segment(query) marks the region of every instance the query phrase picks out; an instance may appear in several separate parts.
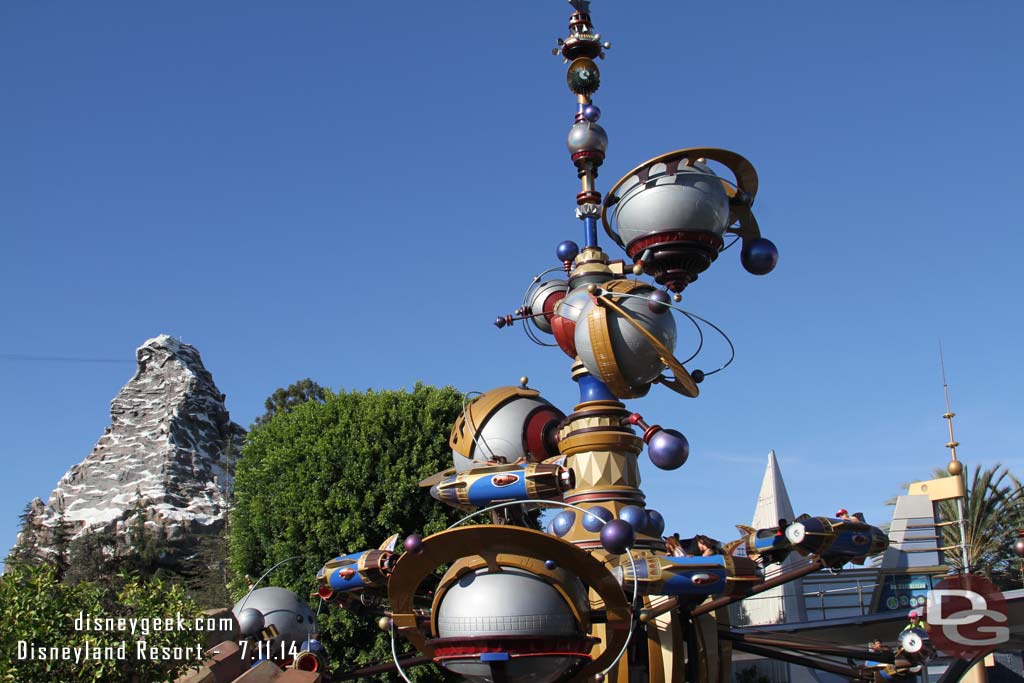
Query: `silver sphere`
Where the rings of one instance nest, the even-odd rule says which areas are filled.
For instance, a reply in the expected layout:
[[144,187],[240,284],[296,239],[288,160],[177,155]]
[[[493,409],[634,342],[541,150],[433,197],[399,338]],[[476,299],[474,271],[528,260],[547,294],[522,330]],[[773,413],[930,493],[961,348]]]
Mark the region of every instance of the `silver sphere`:
[[608,141],[607,132],[597,123],[582,121],[573,125],[568,135],[567,144],[570,154],[575,154],[582,151],[597,151],[602,153],[606,152]]
[[668,174],[666,164],[653,164],[647,183],[641,183],[636,175],[626,181],[618,192],[621,199],[616,208],[616,221],[620,238],[626,246],[637,239],[662,232],[679,231],[695,231],[710,232],[721,236],[728,226],[729,210],[728,197],[719,178],[705,166],[680,166],[675,174]]
[[264,616],[260,611],[251,607],[246,607],[237,614],[237,619],[239,626],[239,631],[240,635],[248,637],[256,636],[262,631],[265,626]]
[[529,312],[532,316],[531,321],[542,331],[551,335],[552,331],[550,322],[545,314],[545,303],[560,292],[564,293],[568,291],[568,283],[564,280],[549,280],[541,283],[534,287],[530,293],[528,302]]
[[554,314],[573,322],[577,322],[584,307],[590,300],[590,296],[585,287],[578,287],[572,291],[555,305]]
[[[439,638],[456,638],[522,636],[571,636],[580,634],[581,629],[565,599],[552,585],[532,574],[517,568],[503,567],[501,573],[489,573],[486,568],[467,573],[442,596],[438,609],[437,624]],[[509,682],[552,683],[560,679],[577,661],[572,657],[553,655],[510,659],[504,669]],[[446,668],[473,681],[485,682],[493,680],[490,663],[470,659],[446,662]],[[582,585],[575,578],[572,584],[564,586],[579,599],[586,595]]]
[[[265,587],[253,591],[234,605],[233,612],[239,623],[241,629],[254,627],[257,622],[254,612],[261,617],[263,624],[255,633],[273,624],[280,634],[270,641],[272,652],[280,652],[282,643],[286,652],[294,645],[296,649],[312,634],[317,632],[315,616],[312,610],[299,597],[296,593],[281,587]],[[242,630],[242,635],[249,635],[248,631]]]
[[[635,326],[610,309],[606,309],[607,330],[615,361],[623,378],[630,387],[637,388],[652,382],[665,368],[656,349]],[[617,300],[618,304],[629,313],[631,317],[651,333],[671,352],[675,349],[677,331],[674,316],[652,313],[645,298],[630,297]],[[575,329],[575,344],[580,359],[590,373],[600,380],[608,381],[598,363],[589,324],[589,317],[598,304],[590,299],[584,306]],[[647,294],[638,290],[635,294]]]
[[521,459],[532,461],[549,457],[557,453],[534,452],[529,454],[526,446],[544,442],[536,432],[541,426],[536,423],[536,414],[543,412],[550,414],[551,419],[559,420],[565,416],[560,410],[542,398],[519,396],[506,402],[486,416],[473,416],[475,431],[475,440],[472,434],[467,434],[467,439],[472,439],[471,458],[453,450],[453,462],[457,472],[465,472],[483,463],[501,462],[512,463]]

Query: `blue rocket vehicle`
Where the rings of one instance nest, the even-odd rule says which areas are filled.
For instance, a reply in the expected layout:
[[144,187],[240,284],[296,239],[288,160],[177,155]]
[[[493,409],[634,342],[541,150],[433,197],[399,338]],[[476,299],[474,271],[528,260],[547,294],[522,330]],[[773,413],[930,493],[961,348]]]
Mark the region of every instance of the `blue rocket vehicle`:
[[336,557],[323,565],[316,577],[319,597],[326,600],[349,593],[360,592],[366,589],[386,587],[388,577],[397,561],[397,555],[393,552],[399,535],[395,534],[387,539],[378,549],[366,550]]
[[745,547],[747,558],[758,561],[764,566],[775,563],[781,563],[786,559],[792,550],[792,545],[784,532],[788,524],[785,520],[780,520],[780,526],[758,529],[744,525],[736,525],[736,527],[743,535],[738,542],[734,542],[729,545]]
[[633,558],[623,557],[613,571],[628,594],[635,582],[640,595],[664,595],[700,601],[711,595],[745,595],[762,579],[757,566],[752,560],[728,554],[718,554],[706,556],[673,557],[653,554],[646,551],[634,552]]
[[796,551],[805,556],[813,554],[819,556],[828,566],[838,568],[849,562],[861,565],[867,556],[883,552],[888,546],[888,538],[882,530],[870,525],[855,517],[843,519],[838,518],[802,516],[785,528],[785,536]]
[[572,488],[574,481],[571,471],[564,467],[552,464],[522,463],[480,466],[458,473],[448,473],[430,487],[430,494],[436,499],[459,509],[470,510],[504,502],[539,500],[560,500],[564,491]]

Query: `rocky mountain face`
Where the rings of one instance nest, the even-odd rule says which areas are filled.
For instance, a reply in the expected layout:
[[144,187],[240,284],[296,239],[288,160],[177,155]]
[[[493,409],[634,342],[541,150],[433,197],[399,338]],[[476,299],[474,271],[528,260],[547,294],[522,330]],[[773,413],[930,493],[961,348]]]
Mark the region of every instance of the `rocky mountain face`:
[[136,350],[137,372],[111,402],[111,422],[86,458],[63,475],[46,504],[36,497],[28,520],[39,532],[41,542],[62,518],[74,537],[99,529],[123,533],[143,515],[147,530],[162,531],[170,544],[181,543],[197,535],[217,533],[224,527],[236,456],[241,450],[246,430],[231,421],[221,394],[194,347],[164,334],[147,341]]

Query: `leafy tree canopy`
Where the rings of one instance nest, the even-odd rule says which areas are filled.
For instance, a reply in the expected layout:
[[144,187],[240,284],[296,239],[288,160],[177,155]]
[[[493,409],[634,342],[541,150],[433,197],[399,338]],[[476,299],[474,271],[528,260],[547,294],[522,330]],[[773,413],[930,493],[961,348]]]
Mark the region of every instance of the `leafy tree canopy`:
[[[462,409],[462,396],[452,388],[435,388],[418,383],[412,391],[325,393],[323,401],[308,401],[273,415],[250,432],[235,474],[235,506],[231,520],[231,564],[236,574],[257,577],[276,563],[293,556],[300,558],[281,565],[270,578],[273,584],[284,586],[304,597],[315,591],[314,576],[325,562],[337,556],[376,547],[393,533],[426,535],[442,530],[460,517],[459,513],[436,502],[417,483],[452,464],[447,440],[452,424]],[[357,617],[334,606],[319,610],[320,635],[339,671],[390,660],[390,642],[369,617]],[[441,680],[441,674],[431,666],[412,669],[409,675],[416,681]],[[399,654],[411,648],[399,637]]]
[[[59,581],[56,563],[31,564],[16,561],[8,563],[7,570],[0,578],[0,683],[23,683],[29,681],[101,681],[115,683],[169,680],[202,660],[203,633],[192,630],[199,609],[185,595],[184,589],[158,579],[144,580],[134,576],[122,575],[119,589],[91,582],[70,583]],[[81,615],[95,619],[170,618],[176,619],[180,612],[185,629],[153,630],[147,635],[103,627],[97,630],[76,629],[75,620]],[[76,660],[73,655],[48,656],[45,660],[37,658],[38,648],[65,647],[101,648],[101,657]],[[174,649],[166,651],[172,658],[156,657],[136,658],[136,643],[144,639],[148,648],[192,648],[179,651],[180,659],[174,659]],[[19,658],[19,641],[24,641],[27,657]],[[124,659],[119,658],[115,650],[124,642]],[[115,649],[106,653],[107,646]]]
[[331,392],[317,383],[307,378],[292,384],[286,388],[278,388],[265,401],[265,414],[256,419],[254,426],[262,425],[279,413],[287,412],[302,404],[311,401],[315,401],[322,404],[326,401]]

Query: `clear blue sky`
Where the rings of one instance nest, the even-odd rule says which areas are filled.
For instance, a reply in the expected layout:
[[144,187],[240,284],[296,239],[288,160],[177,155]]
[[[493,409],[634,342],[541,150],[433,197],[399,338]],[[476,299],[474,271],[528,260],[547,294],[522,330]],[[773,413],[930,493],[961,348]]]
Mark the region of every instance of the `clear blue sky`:
[[[165,331],[199,347],[237,422],[248,426],[274,388],[307,376],[335,389],[406,388],[417,380],[475,391],[513,383],[522,375],[566,411],[577,397],[562,353],[530,345],[519,327],[498,332],[490,321],[516,307],[532,275],[554,265],[554,246],[583,232],[572,213],[578,182],[563,144],[575,109],[553,41],[565,34],[569,5],[550,2],[6,3],[0,9],[0,287],[4,302],[0,328],[0,458],[0,553],[13,543],[19,511],[34,495],[46,499],[62,473],[86,456],[109,420],[109,401],[134,372],[133,351],[146,339]],[[745,274],[731,250],[685,294],[685,305],[728,330],[739,354],[729,371],[708,379],[696,401],[657,388],[630,407],[689,436],[691,461],[669,475],[642,464],[649,505],[664,512],[671,530],[731,538],[733,523],[749,523],[769,449],[775,448],[797,511],[829,515],[840,505],[887,522],[885,500],[947,460],[937,340],[943,338],[963,460],[970,465],[1002,461],[1024,475],[1020,280],[1024,243],[1018,225],[1024,141],[1020,2],[780,3],[596,2],[591,7],[596,26],[612,44],[596,99],[611,140],[599,190],[650,156],[685,146],[722,146],[745,154],[760,171],[757,218],[782,255],[776,272],[762,279]],[[16,360],[13,355],[125,360],[117,363]],[[712,345],[702,367],[713,368],[725,350]]]

